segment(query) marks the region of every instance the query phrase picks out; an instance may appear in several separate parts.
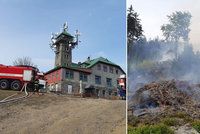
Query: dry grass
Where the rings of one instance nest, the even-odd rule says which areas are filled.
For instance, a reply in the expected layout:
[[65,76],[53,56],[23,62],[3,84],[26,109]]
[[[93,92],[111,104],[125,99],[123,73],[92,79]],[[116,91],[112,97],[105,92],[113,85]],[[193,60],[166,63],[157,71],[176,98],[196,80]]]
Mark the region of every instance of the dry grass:
[[[126,110],[125,112],[126,105],[125,101],[119,100],[92,99],[88,98],[83,98],[71,97],[63,95],[49,94],[47,93],[43,95],[39,95],[35,94],[28,98],[20,101],[7,104],[0,105],[0,133],[15,133],[17,132],[22,134],[27,133],[33,134],[31,133],[55,134],[61,134],[66,133],[71,134],[75,133],[90,134],[100,134],[104,133],[118,134],[126,134]],[[3,98],[16,92],[10,91],[0,91],[5,93],[1,94],[2,98]]]
[[1,100],[9,96],[18,92],[19,91],[6,90],[1,90],[0,88],[0,100]]

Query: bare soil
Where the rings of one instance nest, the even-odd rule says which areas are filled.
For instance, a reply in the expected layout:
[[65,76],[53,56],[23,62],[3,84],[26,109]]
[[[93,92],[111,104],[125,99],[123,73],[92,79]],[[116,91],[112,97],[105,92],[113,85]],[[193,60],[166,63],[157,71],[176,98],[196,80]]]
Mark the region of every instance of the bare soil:
[[[45,134],[91,134],[126,134],[126,105],[125,101],[121,100],[91,99],[93,98],[75,98],[63,95],[49,94],[47,93],[43,95],[39,95],[35,94],[30,97],[26,99],[15,102],[4,104],[0,104],[0,133],[3,134],[28,134],[36,134],[40,133]],[[4,91],[0,90],[0,100],[16,92],[10,91]]]

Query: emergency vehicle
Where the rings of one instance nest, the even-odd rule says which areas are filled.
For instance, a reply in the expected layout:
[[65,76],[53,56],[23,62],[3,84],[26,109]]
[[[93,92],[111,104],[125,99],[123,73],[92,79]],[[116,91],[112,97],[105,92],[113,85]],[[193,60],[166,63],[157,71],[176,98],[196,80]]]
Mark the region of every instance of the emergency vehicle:
[[36,87],[40,88],[45,86],[46,83],[44,79],[44,74],[39,72],[40,71],[36,68],[31,66],[8,66],[0,64],[0,89],[5,89],[20,90],[24,84],[25,83],[27,83],[29,88],[30,89],[34,90]]
[[123,100],[124,99],[125,101],[126,97],[126,75],[120,75],[119,79],[118,77],[119,92],[119,93]]

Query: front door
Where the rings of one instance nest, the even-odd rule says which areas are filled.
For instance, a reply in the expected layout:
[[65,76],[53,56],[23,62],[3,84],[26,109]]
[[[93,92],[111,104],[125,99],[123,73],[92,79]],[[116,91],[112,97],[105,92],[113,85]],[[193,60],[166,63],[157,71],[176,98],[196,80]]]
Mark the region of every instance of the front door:
[[68,85],[68,94],[72,94],[72,85]]
[[58,90],[58,84],[55,85],[56,91],[57,93]]

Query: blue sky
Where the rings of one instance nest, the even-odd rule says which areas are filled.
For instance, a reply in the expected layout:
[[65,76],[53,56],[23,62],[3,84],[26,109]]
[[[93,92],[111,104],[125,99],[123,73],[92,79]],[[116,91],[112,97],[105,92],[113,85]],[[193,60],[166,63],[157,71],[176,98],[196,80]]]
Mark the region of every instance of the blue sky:
[[54,67],[54,53],[49,46],[51,32],[59,32],[64,22],[68,21],[69,31],[73,36],[76,29],[80,30],[81,34],[80,38],[81,42],[79,46],[73,50],[73,62],[84,61],[89,55],[92,58],[96,58],[102,56],[107,58],[117,64],[121,65],[123,69],[126,69],[126,14],[125,16],[126,8],[126,4],[125,0],[103,0],[99,1],[91,0],[83,0],[85,1],[77,0],[39,0],[0,0],[0,51],[0,64],[12,65],[14,60],[19,57],[27,56],[31,57],[34,63],[37,64],[41,71],[47,71]]
[[168,23],[168,20],[166,16],[171,14],[172,12],[177,11],[188,11],[192,14],[191,25],[190,27],[191,31],[189,37],[190,37],[190,41],[193,45],[195,49],[196,50],[200,50],[200,0],[150,0],[152,1],[144,0],[127,0],[127,6],[128,8],[132,4],[135,11],[139,13],[139,18],[141,19],[142,27],[143,25],[144,35],[148,38],[154,38],[158,36],[162,38],[162,33],[160,29],[161,25],[164,24]]

